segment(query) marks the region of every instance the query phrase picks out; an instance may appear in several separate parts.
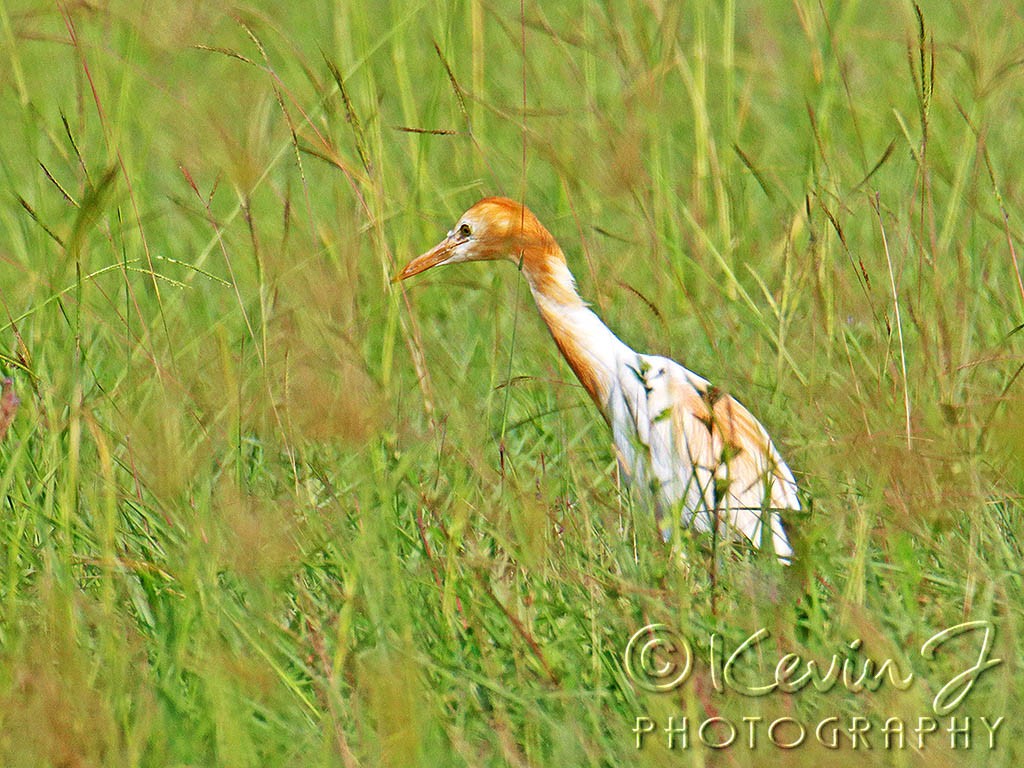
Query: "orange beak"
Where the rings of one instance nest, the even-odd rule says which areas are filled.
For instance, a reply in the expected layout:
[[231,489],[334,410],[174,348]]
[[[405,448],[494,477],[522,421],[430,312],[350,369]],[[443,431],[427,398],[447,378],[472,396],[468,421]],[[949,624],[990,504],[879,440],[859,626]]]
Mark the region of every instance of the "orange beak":
[[442,263],[452,256],[456,244],[451,238],[447,238],[433,248],[414,259],[392,278],[392,282],[398,282],[427,270]]

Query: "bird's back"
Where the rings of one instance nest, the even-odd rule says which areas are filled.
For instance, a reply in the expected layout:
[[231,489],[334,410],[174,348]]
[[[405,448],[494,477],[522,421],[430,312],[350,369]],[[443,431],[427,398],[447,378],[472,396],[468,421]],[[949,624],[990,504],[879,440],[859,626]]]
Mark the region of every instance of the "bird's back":
[[652,493],[663,534],[668,535],[675,519],[700,531],[718,530],[719,535],[735,537],[737,531],[758,547],[764,534],[780,560],[787,562],[793,553],[778,510],[800,510],[794,476],[773,445],[765,429],[742,404],[669,358],[635,354],[620,361],[617,379],[608,406],[615,445],[634,486]]

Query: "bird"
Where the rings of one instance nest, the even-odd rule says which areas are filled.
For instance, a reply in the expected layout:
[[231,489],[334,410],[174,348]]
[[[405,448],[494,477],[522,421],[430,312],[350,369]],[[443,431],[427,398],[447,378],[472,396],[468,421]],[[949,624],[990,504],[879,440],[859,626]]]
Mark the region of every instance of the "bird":
[[609,426],[617,457],[627,483],[651,501],[662,538],[670,540],[676,520],[685,528],[771,551],[784,566],[795,556],[781,516],[801,509],[796,480],[761,423],[737,400],[670,358],[636,352],[619,339],[581,297],[563,251],[551,234],[525,205],[504,197],[486,197],[470,207],[437,245],[412,260],[392,280],[397,283],[438,266],[475,261],[511,260],[520,267],[543,320],[561,354]]

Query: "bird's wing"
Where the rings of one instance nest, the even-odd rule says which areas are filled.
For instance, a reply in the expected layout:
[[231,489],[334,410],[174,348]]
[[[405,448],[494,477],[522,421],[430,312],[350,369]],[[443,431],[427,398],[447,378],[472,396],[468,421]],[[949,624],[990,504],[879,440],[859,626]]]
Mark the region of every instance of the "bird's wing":
[[635,483],[649,486],[657,500],[659,512],[678,511],[684,524],[711,531],[717,520],[720,533],[737,530],[756,545],[761,543],[763,521],[769,521],[773,547],[780,559],[786,560],[793,554],[777,510],[800,508],[793,475],[779,455],[764,428],[742,404],[673,361],[659,356],[639,355],[620,366],[618,386],[625,404],[611,414],[616,443],[631,461]]

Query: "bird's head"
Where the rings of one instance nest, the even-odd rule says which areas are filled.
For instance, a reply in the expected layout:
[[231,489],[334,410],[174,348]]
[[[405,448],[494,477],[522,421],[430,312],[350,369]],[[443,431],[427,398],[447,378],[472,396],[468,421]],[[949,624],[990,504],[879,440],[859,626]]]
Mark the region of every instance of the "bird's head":
[[564,261],[551,235],[525,206],[507,198],[493,197],[480,200],[463,214],[441,242],[413,260],[395,276],[394,281],[400,281],[439,265],[473,261],[485,261],[507,258],[516,262],[525,261],[528,267],[532,258],[546,258],[555,255]]

